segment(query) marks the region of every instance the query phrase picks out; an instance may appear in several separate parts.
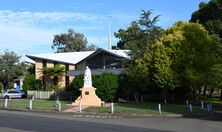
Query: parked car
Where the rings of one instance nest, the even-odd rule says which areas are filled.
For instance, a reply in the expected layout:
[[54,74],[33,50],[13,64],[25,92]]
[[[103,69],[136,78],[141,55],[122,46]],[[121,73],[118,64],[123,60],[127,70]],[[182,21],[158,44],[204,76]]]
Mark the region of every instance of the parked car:
[[18,91],[12,90],[11,91],[7,91],[2,93],[2,97],[5,98],[9,98],[7,99],[12,98],[22,98],[24,95],[24,93]]

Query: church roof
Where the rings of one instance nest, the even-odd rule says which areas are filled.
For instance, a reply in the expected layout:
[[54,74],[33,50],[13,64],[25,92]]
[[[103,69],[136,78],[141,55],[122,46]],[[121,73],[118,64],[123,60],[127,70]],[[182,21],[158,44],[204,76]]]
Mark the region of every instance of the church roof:
[[130,59],[129,54],[128,56],[129,50],[111,50],[101,49],[101,48],[94,51],[89,51],[71,52],[56,53],[52,53],[34,54],[30,54],[25,56],[35,61],[36,59],[40,59],[53,61],[62,63],[75,64],[76,64],[85,59],[101,52],[105,52],[111,54],[115,56],[124,58],[129,59]]

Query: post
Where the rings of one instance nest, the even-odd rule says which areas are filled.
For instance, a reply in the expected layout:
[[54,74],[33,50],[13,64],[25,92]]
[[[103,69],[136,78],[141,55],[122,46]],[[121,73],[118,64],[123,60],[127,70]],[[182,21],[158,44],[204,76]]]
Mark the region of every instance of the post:
[[111,112],[113,115],[114,111],[114,105],[112,101],[111,106]]
[[141,97],[141,102],[143,102],[143,97]]
[[210,112],[210,108],[208,103],[207,105],[207,109],[209,113]]
[[186,101],[186,105],[189,105],[189,101],[187,99]]
[[204,109],[204,104],[202,100],[201,103],[201,108]]
[[33,102],[35,98],[35,97],[33,94],[32,99]]
[[32,99],[30,99],[29,104],[29,109],[32,110]]
[[61,102],[59,102],[58,105],[58,111],[61,111]]
[[4,107],[7,108],[8,104],[8,98],[5,98],[5,100]]
[[189,104],[189,112],[192,113],[192,104]]
[[207,105],[208,112],[212,112],[213,110],[212,105],[210,103],[208,104]]
[[210,111],[213,112],[213,108],[211,102],[210,105]]
[[82,110],[82,105],[80,101],[79,103],[79,111],[81,114]]
[[158,108],[160,116],[162,114],[161,109],[161,104],[158,104]]

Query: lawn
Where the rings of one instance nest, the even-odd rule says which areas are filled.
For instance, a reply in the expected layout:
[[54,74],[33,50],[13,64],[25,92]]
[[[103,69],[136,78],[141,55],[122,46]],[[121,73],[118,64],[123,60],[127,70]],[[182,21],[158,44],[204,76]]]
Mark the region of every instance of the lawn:
[[204,96],[200,97],[200,99],[206,102],[215,103],[213,104],[218,104],[222,105],[222,100],[220,100],[220,97],[213,97]]
[[[57,110],[55,106],[55,101],[51,100],[34,100],[32,103],[32,109],[35,110],[40,110],[55,111]],[[29,99],[10,99],[12,100],[8,100],[8,109],[29,109]],[[67,107],[69,106],[65,105],[69,103],[66,101],[61,101],[61,106],[62,110],[69,108]],[[0,101],[0,108],[4,108],[4,101],[6,100],[2,99]]]
[[[159,114],[158,108],[158,104],[154,103],[118,103],[114,105],[114,112],[116,113],[133,114]],[[163,116],[165,114],[191,114],[188,109],[188,106],[184,105],[172,104],[162,104],[161,106]],[[111,112],[111,108],[109,107],[89,107],[84,110],[86,112],[94,112],[105,113],[109,113]],[[193,106],[193,110],[192,114],[206,114],[208,113],[206,109],[202,109],[199,107],[197,107]]]

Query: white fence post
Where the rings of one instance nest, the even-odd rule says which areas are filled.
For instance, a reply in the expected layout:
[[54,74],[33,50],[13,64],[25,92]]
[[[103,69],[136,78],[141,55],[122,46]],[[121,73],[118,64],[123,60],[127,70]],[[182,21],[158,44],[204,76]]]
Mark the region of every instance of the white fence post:
[[59,102],[58,105],[58,111],[61,111],[61,102]]
[[29,109],[32,110],[32,99],[30,99],[29,104]]
[[161,104],[158,104],[158,108],[160,116],[162,113],[161,108]]
[[111,112],[113,115],[114,111],[114,103],[112,101],[111,106]]
[[202,100],[201,103],[201,108],[204,109],[204,104]]
[[189,101],[187,99],[186,101],[186,105],[189,105]]
[[81,114],[82,110],[82,105],[80,101],[79,103],[79,111]]
[[192,109],[192,104],[189,104],[189,110],[191,114],[193,110]]
[[5,98],[5,100],[4,107],[7,108],[8,104],[8,98]]

